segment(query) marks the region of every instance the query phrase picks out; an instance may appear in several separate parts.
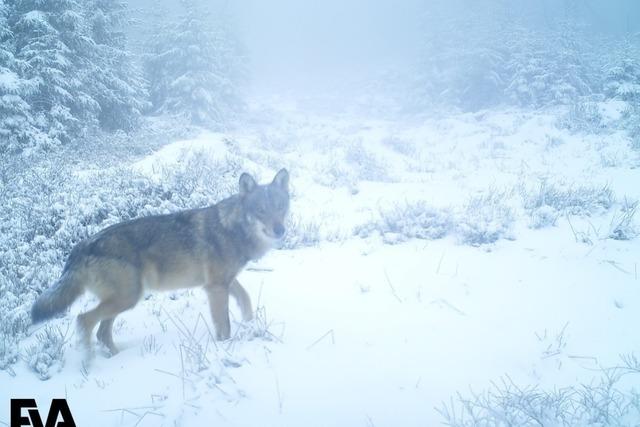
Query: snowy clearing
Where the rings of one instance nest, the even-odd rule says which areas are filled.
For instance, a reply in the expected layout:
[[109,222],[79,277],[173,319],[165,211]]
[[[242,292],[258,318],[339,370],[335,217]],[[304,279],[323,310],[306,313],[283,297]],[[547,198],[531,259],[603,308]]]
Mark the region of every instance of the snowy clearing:
[[[69,314],[52,322],[64,336],[62,363],[44,369],[52,377],[44,381],[30,371],[27,350],[47,328],[39,326],[19,345],[23,360],[1,372],[0,401],[19,396],[34,396],[44,408],[51,396],[67,397],[77,425],[201,425],[204,419],[209,425],[346,426],[439,425],[444,405],[455,403],[457,391],[468,398],[506,379],[522,388],[537,385],[542,391],[597,383],[606,368],[621,365],[621,356],[640,351],[634,338],[640,315],[638,268],[640,256],[639,224],[634,204],[640,197],[640,159],[623,132],[575,133],[558,124],[564,111],[537,113],[498,111],[413,121],[370,120],[274,110],[267,115],[275,120],[227,133],[202,133],[194,138],[175,142],[126,167],[159,182],[167,168],[178,170],[200,164],[236,163],[263,181],[281,166],[292,173],[291,221],[284,249],[273,251],[242,273],[240,279],[251,295],[258,317],[250,324],[234,323],[230,342],[214,343],[206,298],[201,290],[150,295],[116,321],[115,338],[124,351],[109,359],[100,348],[90,368],[83,367],[74,340],[74,316],[92,303],[90,297],[76,303]],[[619,105],[601,104],[605,125],[614,130]],[[635,373],[616,385],[625,393],[640,385],[640,375]],[[85,179],[98,171],[75,170],[76,179]],[[0,422],[8,419],[8,405],[0,406]],[[627,412],[627,423],[640,412]]]

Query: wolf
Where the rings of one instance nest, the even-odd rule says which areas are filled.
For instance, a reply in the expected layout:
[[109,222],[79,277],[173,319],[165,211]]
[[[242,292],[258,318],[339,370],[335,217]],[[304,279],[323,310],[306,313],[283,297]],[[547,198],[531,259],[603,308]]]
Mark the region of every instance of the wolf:
[[111,336],[114,319],[121,313],[134,307],[146,290],[171,290],[202,286],[207,294],[217,341],[230,338],[229,295],[233,296],[240,308],[243,320],[248,321],[254,316],[249,295],[236,278],[248,261],[260,258],[285,235],[284,221],[289,209],[289,172],[281,168],[270,184],[258,185],[251,175],[244,173],[239,177],[239,192],[209,207],[180,211],[172,214],[142,217],[113,225],[78,243],[72,250],[57,282],[37,298],[31,310],[31,317],[34,324],[51,318],[63,312],[85,291],[89,291],[99,298],[97,307],[79,315],[77,320],[80,344],[90,353],[92,332],[98,323],[97,337],[114,356],[118,351]]

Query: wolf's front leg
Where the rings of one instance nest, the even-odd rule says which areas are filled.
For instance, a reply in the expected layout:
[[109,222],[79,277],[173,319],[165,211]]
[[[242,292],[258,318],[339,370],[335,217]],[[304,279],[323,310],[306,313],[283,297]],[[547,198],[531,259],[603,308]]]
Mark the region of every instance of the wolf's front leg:
[[211,285],[204,288],[207,293],[213,322],[215,327],[217,340],[224,340],[229,339],[230,335],[229,302],[229,290],[228,286],[220,285]]
[[252,320],[253,316],[253,311],[251,305],[251,300],[249,295],[245,289],[240,284],[237,279],[234,279],[230,285],[229,290],[230,294],[234,297],[238,304],[241,310],[242,317],[245,322]]

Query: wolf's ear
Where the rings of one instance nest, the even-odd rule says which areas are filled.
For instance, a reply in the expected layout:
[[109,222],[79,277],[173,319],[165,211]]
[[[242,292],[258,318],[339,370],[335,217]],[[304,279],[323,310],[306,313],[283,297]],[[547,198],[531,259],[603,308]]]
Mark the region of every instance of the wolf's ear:
[[253,190],[256,186],[256,182],[252,176],[247,173],[244,173],[240,176],[239,181],[239,191],[240,195],[245,195]]
[[271,184],[277,186],[286,191],[288,191],[289,175],[288,171],[287,170],[283,168],[276,174]]

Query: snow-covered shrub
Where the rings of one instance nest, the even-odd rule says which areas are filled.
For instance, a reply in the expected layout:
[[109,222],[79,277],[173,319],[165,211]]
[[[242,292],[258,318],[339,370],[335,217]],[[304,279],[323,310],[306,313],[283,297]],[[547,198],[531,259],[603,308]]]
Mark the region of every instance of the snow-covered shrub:
[[156,112],[183,115],[196,124],[205,125],[222,126],[239,111],[242,105],[240,94],[240,83],[243,73],[244,61],[238,44],[222,19],[214,19],[193,1],[182,2],[186,9],[185,14],[176,21],[163,25],[149,43],[149,53],[145,62],[146,76],[150,83],[151,101]]
[[558,210],[546,204],[541,206],[535,207],[528,211],[530,217],[529,221],[529,225],[531,228],[538,229],[556,225],[557,221],[561,214]]
[[530,224],[534,229],[554,224],[558,216],[566,214],[588,216],[594,213],[608,210],[615,202],[615,197],[611,189],[607,186],[581,186],[558,184],[551,183],[544,178],[535,189],[522,187],[520,191],[524,207],[530,216]]
[[618,43],[613,44],[611,53],[608,57],[610,58],[608,62],[604,67],[606,81],[604,86],[605,94],[611,98],[615,98],[634,103],[640,102],[640,46],[628,38]]
[[169,166],[162,166],[158,167],[159,176],[157,182],[161,189],[164,198],[179,206],[203,206],[213,203],[234,192],[237,186],[237,179],[242,168],[242,163],[238,158],[228,155],[225,160],[212,162],[207,155],[206,151],[192,150],[181,153],[174,163]]
[[418,153],[416,145],[411,141],[392,136],[390,136],[383,139],[382,143],[399,153],[409,157],[416,157]]
[[624,356],[621,366],[602,370],[601,378],[595,378],[592,382],[551,390],[542,389],[537,386],[527,386],[517,385],[508,377],[500,382],[494,382],[491,388],[479,393],[473,393],[467,397],[459,394],[437,409],[446,425],[453,427],[504,426],[536,427],[543,426],[577,426],[594,427],[617,426],[634,426],[640,417],[639,393],[626,385],[625,377],[636,377],[640,372],[640,366],[635,356]]
[[623,127],[626,131],[630,139],[630,145],[632,149],[640,151],[640,103],[630,103],[627,108],[623,111],[622,118],[622,123]]
[[275,335],[272,331],[274,327],[273,321],[268,319],[266,309],[264,306],[260,305],[255,308],[254,318],[248,322],[243,322],[237,326],[239,327],[234,336],[234,339],[247,340],[252,340],[258,338],[267,341],[282,341],[281,337]]
[[573,132],[581,132],[593,134],[601,133],[605,126],[603,122],[603,117],[598,107],[598,104],[594,102],[584,101],[580,101],[570,105],[568,112],[563,117],[559,118],[559,125],[561,128],[565,128]]
[[287,249],[294,249],[298,248],[318,245],[322,239],[320,231],[321,229],[321,224],[314,220],[305,220],[300,216],[293,214],[291,214],[287,217],[285,225],[286,233],[282,243],[282,248]]
[[632,240],[640,234],[640,227],[636,222],[635,217],[639,203],[637,202],[630,202],[625,200],[622,205],[619,212],[612,218],[610,230],[608,237],[615,240]]
[[316,175],[317,181],[321,184],[329,187],[333,189],[344,187],[350,190],[353,194],[357,193],[357,184],[358,178],[353,168],[347,166],[340,156],[335,151],[330,153],[322,165],[319,166],[320,173]]
[[355,142],[347,146],[345,154],[345,159],[349,166],[354,172],[358,179],[372,181],[389,181],[390,178],[387,164],[374,153],[368,149],[360,142]]
[[413,238],[430,240],[443,238],[453,230],[453,220],[451,211],[447,209],[436,208],[423,201],[408,201],[401,204],[397,204],[391,208],[379,210],[379,219],[357,226],[354,230],[354,234],[360,237],[367,237],[374,234],[380,234],[387,243],[399,243]]
[[63,348],[67,341],[68,330],[64,331],[58,327],[48,326],[44,327],[42,331],[35,334],[36,343],[26,349],[23,356],[27,364],[33,371],[37,373],[41,380],[47,380],[55,373],[62,369],[64,361],[64,352]]
[[513,208],[506,203],[509,194],[497,190],[493,190],[484,194],[470,198],[457,216],[456,223],[456,235],[460,242],[476,246],[492,243],[502,238],[513,239],[512,228],[515,218]]
[[515,26],[509,27],[510,36],[506,37],[509,48],[508,82],[504,91],[508,98],[520,105],[539,107],[551,104],[568,104],[576,101],[581,97],[600,91],[600,84],[597,50],[603,47],[582,28],[573,21],[557,21],[549,28],[532,28],[524,26]]

